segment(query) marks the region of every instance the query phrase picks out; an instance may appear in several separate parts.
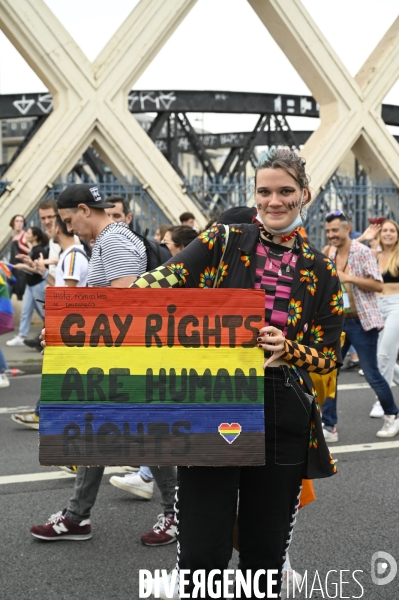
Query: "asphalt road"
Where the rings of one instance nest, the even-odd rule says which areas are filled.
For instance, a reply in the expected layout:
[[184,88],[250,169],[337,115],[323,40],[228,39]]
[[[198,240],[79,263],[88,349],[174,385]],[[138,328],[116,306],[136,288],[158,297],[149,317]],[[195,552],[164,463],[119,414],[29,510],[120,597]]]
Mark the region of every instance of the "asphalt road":
[[[29,529],[32,524],[45,522],[50,515],[66,506],[74,481],[69,477],[39,481],[28,481],[36,473],[60,473],[56,468],[42,468],[38,462],[38,433],[19,426],[11,420],[9,412],[19,407],[33,406],[39,393],[40,376],[30,375],[13,379],[9,388],[0,390],[0,504],[1,526],[0,551],[0,600],[69,600],[74,599],[97,600],[135,600],[139,598],[139,569],[171,569],[176,559],[176,545],[156,548],[144,547],[140,541],[140,535],[150,530],[161,510],[158,490],[150,501],[141,500],[111,486],[105,476],[92,517],[93,539],[81,542],[42,543],[31,537]],[[396,600],[399,596],[399,575],[388,585],[375,585],[370,578],[372,555],[379,551],[388,552],[399,564],[399,503],[399,437],[384,441],[381,450],[372,445],[382,441],[374,436],[381,422],[368,416],[374,397],[370,388],[359,388],[365,380],[356,373],[341,374],[340,386],[355,386],[339,393],[339,442],[330,446],[338,461],[339,472],[335,477],[315,482],[317,501],[300,511],[290,551],[292,564],[299,572],[307,574],[307,585],[296,598],[354,598]],[[392,567],[383,565],[378,575],[380,583]],[[10,482],[5,476],[26,475],[18,482]],[[399,405],[399,390],[395,387],[394,394]],[[389,564],[385,558],[376,562]],[[232,565],[237,563],[236,553]]]

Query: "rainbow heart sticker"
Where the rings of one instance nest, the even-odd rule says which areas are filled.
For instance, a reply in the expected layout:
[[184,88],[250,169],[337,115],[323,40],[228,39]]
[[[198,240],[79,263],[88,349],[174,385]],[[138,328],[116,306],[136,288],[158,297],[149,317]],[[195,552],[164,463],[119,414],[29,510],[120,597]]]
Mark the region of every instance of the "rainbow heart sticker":
[[232,424],[225,423],[219,424],[218,430],[221,436],[231,445],[240,434],[242,429],[240,424],[236,423],[230,423]]

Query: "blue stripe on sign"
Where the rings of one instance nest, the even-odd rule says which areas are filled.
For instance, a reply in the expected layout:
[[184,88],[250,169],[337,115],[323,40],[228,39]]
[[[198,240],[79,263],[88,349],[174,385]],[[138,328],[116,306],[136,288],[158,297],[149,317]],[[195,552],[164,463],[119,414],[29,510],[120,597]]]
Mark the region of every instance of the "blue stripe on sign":
[[87,423],[91,424],[94,434],[98,433],[99,427],[105,423],[113,423],[122,429],[125,422],[129,424],[131,434],[137,433],[137,423],[144,423],[144,433],[148,433],[147,427],[149,423],[158,423],[163,422],[171,425],[179,421],[186,421],[191,425],[189,429],[181,425],[182,431],[193,433],[216,433],[221,423],[239,423],[242,433],[253,433],[264,432],[264,415],[263,406],[251,408],[247,405],[243,406],[224,406],[210,408],[207,404],[191,406],[157,406],[147,407],[142,404],[132,405],[107,405],[103,406],[88,404],[70,406],[66,408],[59,405],[50,405],[46,403],[40,410],[40,434],[51,435],[58,435],[63,433],[66,427],[78,426],[83,434]]

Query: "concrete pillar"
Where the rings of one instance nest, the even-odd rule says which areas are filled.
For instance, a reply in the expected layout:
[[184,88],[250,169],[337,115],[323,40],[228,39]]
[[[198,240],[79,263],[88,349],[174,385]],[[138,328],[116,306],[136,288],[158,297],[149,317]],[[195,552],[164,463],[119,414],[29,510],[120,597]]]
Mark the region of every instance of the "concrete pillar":
[[399,185],[399,146],[387,130],[380,116],[382,100],[399,76],[399,16],[384,36],[355,78],[351,76],[300,0],[248,0],[269,32],[296,69],[320,105],[321,125],[307,141],[301,153],[307,160],[314,196],[334,172],[351,148],[370,176],[388,176]]
[[130,14],[93,63],[89,61],[43,0],[2,0],[0,11],[0,27],[17,49],[46,85],[54,98],[54,110],[5,175],[12,182],[11,190],[4,193],[0,200],[0,243],[8,238],[9,229],[6,225],[15,212],[26,214],[35,206],[51,183],[62,172],[70,170],[90,144],[98,146],[118,175],[127,176],[135,175],[141,183],[147,184],[151,195],[171,222],[178,222],[178,216],[184,209],[193,212],[201,226],[205,219],[196,206],[182,191],[182,181],[128,110],[127,95],[132,86],[193,6],[197,0],[142,0]]

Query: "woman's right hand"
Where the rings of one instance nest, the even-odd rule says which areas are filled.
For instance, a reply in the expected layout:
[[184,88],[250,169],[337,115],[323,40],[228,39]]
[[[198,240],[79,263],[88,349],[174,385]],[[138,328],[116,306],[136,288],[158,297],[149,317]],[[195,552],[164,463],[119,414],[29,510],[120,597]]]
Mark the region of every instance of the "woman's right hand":
[[374,240],[381,229],[381,225],[379,224],[370,224],[370,226],[363,232],[361,236],[356,239],[356,241],[361,242],[367,241],[369,242]]

